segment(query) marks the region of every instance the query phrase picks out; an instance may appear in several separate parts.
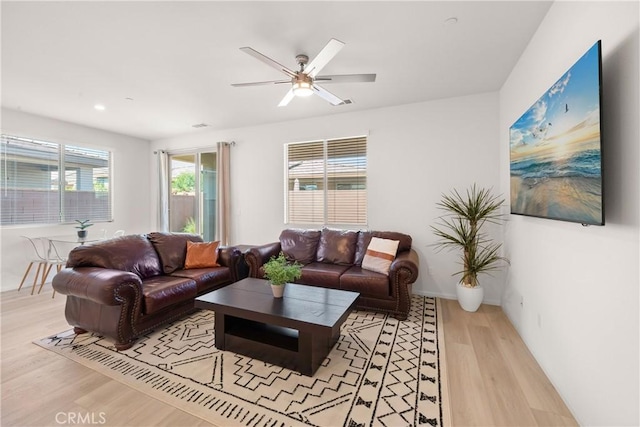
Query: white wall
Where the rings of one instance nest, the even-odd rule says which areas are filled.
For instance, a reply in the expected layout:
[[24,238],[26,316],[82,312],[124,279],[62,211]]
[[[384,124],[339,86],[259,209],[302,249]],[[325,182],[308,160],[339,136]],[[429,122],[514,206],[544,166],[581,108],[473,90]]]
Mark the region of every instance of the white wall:
[[505,246],[511,261],[503,303],[504,310],[581,425],[639,425],[639,253],[639,227],[640,169],[638,107],[639,85],[638,2],[555,2],[500,92],[501,189],[505,194],[509,194],[509,152],[508,129],[515,120],[600,38],[603,51],[603,126],[606,226],[584,228],[577,224],[540,219],[513,216],[506,229]]
[[[284,173],[283,169],[284,143],[322,138],[341,137],[368,134],[368,229],[402,231],[412,236],[414,246],[420,257],[420,275],[413,289],[415,293],[454,297],[457,279],[450,276],[458,269],[456,256],[449,253],[434,253],[434,238],[429,226],[438,215],[435,205],[442,193],[454,187],[463,189],[473,183],[499,188],[498,110],[497,93],[492,93],[351,113],[338,114],[328,117],[222,131],[206,131],[176,138],[151,142],[152,149],[180,149],[188,147],[213,147],[216,141],[236,141],[231,153],[232,244],[259,244],[276,241],[284,225]],[[485,301],[499,305],[502,289],[501,278],[487,277],[484,282],[487,287]]]
[[[138,233],[151,231],[152,214],[150,210],[149,181],[150,174],[149,167],[151,161],[149,151],[149,141],[104,131],[12,110],[2,109],[2,133],[62,143],[110,150],[113,154],[113,180],[112,184],[114,199],[113,222],[97,223],[89,229],[89,233],[98,233],[100,229],[105,229],[110,233],[122,228],[129,233]],[[0,289],[3,291],[17,288],[30,258],[21,235],[33,236],[74,235],[76,231],[71,224],[48,226],[10,226],[1,228],[0,259]],[[29,277],[33,278],[34,268]]]

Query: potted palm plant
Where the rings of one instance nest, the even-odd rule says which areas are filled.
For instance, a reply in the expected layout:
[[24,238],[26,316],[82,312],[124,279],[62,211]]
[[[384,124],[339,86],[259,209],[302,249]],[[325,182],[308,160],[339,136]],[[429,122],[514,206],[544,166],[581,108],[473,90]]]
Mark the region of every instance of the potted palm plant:
[[79,239],[83,239],[87,237],[87,232],[88,234],[87,228],[93,225],[88,218],[85,220],[75,220],[78,224],[79,225],[74,228],[78,229],[77,234]]
[[264,273],[264,277],[269,280],[274,297],[279,298],[283,296],[285,284],[293,281],[301,277],[301,266],[298,262],[289,263],[286,259],[284,254],[281,251],[277,257],[273,256],[263,265]]
[[462,262],[462,270],[456,272],[452,275],[461,275],[461,279],[456,288],[456,293],[461,307],[467,311],[476,311],[482,302],[485,290],[479,285],[478,274],[498,270],[504,263],[509,263],[508,259],[500,255],[501,243],[494,242],[483,230],[485,223],[501,224],[504,220],[504,216],[499,211],[505,200],[492,194],[490,189],[479,188],[474,184],[471,188],[467,189],[466,194],[460,194],[455,188],[449,195],[443,195],[441,201],[437,203],[438,208],[445,212],[431,228],[439,240],[435,246],[452,250],[459,250]]

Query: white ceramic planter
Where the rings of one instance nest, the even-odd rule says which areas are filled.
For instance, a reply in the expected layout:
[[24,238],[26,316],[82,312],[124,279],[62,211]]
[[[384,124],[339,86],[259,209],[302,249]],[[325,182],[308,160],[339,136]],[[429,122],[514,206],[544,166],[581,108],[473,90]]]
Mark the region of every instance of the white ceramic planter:
[[471,312],[475,312],[480,306],[483,300],[484,292],[483,288],[481,286],[477,286],[472,288],[465,286],[458,282],[456,289],[457,298],[460,305],[465,311]]
[[271,288],[273,293],[273,296],[276,298],[282,298],[284,293],[285,284],[281,285],[275,285],[271,284]]

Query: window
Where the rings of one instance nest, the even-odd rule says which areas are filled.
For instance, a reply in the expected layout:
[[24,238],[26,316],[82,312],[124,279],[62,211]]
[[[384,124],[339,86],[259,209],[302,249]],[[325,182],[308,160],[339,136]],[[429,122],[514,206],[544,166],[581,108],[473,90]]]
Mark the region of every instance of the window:
[[294,224],[351,225],[367,225],[367,204],[366,181],[367,164],[366,153],[366,137],[348,138],[285,144],[286,179],[287,187],[285,199],[286,223]]
[[2,181],[0,185],[0,225],[31,224],[51,224],[72,222],[77,219],[89,219],[93,221],[107,221],[112,219],[111,200],[111,152],[10,136],[2,135],[0,139],[0,166]]
[[216,240],[217,172],[217,152],[193,152],[193,153],[169,154],[170,181],[169,208],[169,232],[184,232],[201,234],[206,241],[212,241]]

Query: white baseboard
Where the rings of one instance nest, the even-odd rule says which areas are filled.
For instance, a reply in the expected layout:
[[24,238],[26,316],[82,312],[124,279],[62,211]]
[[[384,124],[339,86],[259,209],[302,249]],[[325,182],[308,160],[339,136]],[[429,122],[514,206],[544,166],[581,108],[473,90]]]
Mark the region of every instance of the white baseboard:
[[[414,290],[414,294],[422,296],[431,297],[441,298],[451,300],[457,300],[456,294],[442,294],[426,291]],[[501,302],[499,301],[485,299],[482,303],[497,306],[501,306]]]

